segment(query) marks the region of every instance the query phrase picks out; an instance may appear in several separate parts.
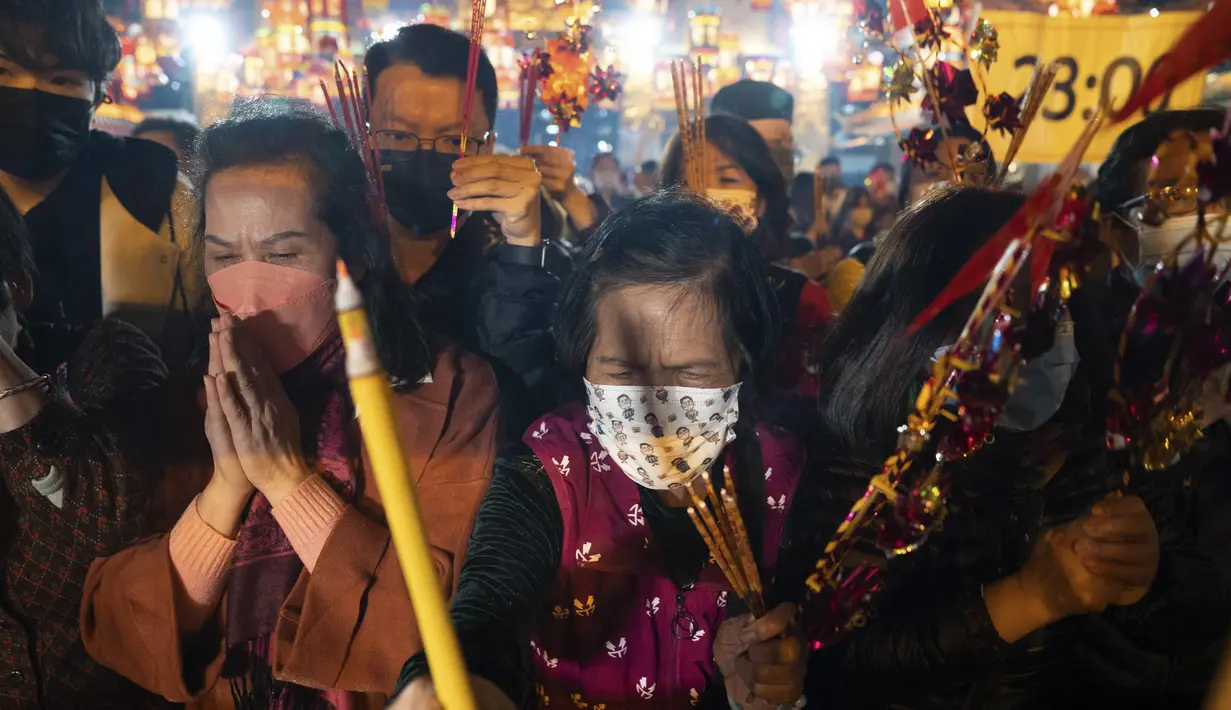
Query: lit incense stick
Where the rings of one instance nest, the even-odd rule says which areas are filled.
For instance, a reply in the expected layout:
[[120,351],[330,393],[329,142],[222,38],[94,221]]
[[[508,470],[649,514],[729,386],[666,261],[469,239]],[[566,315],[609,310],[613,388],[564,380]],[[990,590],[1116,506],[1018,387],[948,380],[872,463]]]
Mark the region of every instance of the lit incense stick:
[[437,576],[412,482],[412,476],[398,436],[390,381],[378,360],[361,295],[340,259],[337,265],[338,283],[335,301],[339,324],[346,350],[346,370],[366,449],[383,505],[390,533],[407,586],[438,697],[444,710],[475,710],[475,703],[466,668]]

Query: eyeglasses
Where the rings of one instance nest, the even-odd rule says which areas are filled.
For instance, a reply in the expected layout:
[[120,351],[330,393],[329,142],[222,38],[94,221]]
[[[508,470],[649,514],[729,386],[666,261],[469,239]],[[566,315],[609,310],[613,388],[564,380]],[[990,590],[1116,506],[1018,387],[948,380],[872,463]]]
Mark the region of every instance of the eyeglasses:
[[1187,214],[1196,211],[1198,204],[1199,187],[1195,186],[1169,186],[1153,189],[1145,194],[1124,202],[1116,208],[1116,212],[1139,207],[1131,213],[1143,224],[1156,227],[1162,225],[1168,218]]
[[[382,155],[383,159],[389,162],[407,162],[422,149],[425,144],[435,151],[439,160],[444,163],[448,163],[461,154],[462,135],[449,135],[432,138],[422,138],[412,133],[401,131],[385,130],[374,133],[376,147],[382,151],[390,151]],[[465,156],[477,155],[490,136],[490,130],[481,137],[466,136]]]

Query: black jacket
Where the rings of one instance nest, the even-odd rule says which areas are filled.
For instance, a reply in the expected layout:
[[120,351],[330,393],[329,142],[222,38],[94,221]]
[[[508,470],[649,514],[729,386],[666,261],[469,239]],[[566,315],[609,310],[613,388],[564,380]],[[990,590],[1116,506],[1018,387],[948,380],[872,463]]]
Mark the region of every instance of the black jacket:
[[422,312],[425,328],[453,339],[486,358],[494,369],[500,387],[503,437],[518,440],[533,419],[552,408],[555,393],[553,376],[554,348],[551,326],[561,287],[561,278],[571,271],[572,263],[569,245],[545,241],[543,249],[512,246],[503,241],[498,227],[488,214],[468,219],[455,238],[415,286],[426,300]]

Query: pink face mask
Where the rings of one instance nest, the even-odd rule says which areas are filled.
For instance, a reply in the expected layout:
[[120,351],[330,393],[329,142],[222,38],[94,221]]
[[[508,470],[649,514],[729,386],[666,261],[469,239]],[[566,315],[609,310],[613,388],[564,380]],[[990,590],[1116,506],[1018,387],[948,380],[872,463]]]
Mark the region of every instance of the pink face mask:
[[336,316],[333,299],[336,282],[300,269],[255,261],[244,261],[216,272],[208,280],[216,306],[244,321],[244,332],[252,337],[270,361],[275,372],[283,373],[298,365],[326,341],[336,327]]

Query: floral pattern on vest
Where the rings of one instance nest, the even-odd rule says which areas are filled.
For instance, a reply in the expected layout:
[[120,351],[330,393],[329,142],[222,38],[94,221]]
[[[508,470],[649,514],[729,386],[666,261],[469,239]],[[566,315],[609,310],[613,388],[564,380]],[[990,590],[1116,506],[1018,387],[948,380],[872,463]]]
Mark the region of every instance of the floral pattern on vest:
[[[729,586],[711,557],[694,586],[680,596],[651,540],[638,485],[623,474],[587,426],[590,419],[584,404],[563,406],[534,423],[524,438],[543,464],[553,484],[563,521],[563,554],[557,579],[536,627],[538,633],[531,643],[538,707],[590,710],[685,708],[696,705],[710,681],[719,675],[713,661],[712,640],[726,616]],[[757,427],[765,471],[764,575],[768,583],[793,492],[803,465],[803,453],[787,433],[767,427]],[[696,622],[681,625],[677,617],[677,604]]]

